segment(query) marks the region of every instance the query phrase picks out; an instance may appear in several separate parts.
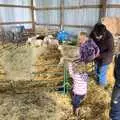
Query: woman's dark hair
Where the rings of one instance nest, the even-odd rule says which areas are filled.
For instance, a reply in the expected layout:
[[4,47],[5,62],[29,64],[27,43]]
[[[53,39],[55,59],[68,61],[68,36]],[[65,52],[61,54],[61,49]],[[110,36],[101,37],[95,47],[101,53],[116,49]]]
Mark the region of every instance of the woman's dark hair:
[[106,30],[106,26],[105,25],[101,23],[97,23],[95,26],[93,31],[99,36],[99,35],[103,35],[104,34]]

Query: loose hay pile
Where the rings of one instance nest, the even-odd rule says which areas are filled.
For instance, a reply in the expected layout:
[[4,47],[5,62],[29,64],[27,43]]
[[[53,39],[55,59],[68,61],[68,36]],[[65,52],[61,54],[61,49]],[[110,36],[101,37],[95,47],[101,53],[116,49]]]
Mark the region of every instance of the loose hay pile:
[[[76,118],[72,113],[72,109],[71,100],[68,96],[56,93],[57,92],[51,92],[48,90],[47,92],[47,88],[44,89],[42,88],[38,89],[37,89],[31,92],[29,89],[28,93],[20,94],[6,94],[0,93],[0,120],[76,120]],[[109,113],[108,115],[109,110],[109,106],[110,98],[107,90],[105,90],[96,85],[95,85],[94,81],[91,81],[89,85],[88,95],[83,103],[80,108],[78,120],[109,120]]]
[[3,66],[1,64],[0,67],[0,80],[4,80],[6,77],[6,72]]
[[[41,90],[36,90],[36,92],[32,93],[31,94],[29,90],[27,94],[0,94],[0,120],[77,120],[75,119],[77,118],[72,115],[72,105],[70,105],[70,100],[71,100],[68,96],[64,96],[60,94],[52,92],[42,92],[44,91],[41,87]],[[109,120],[109,109],[110,97],[109,92],[111,89],[109,86],[109,91],[99,87],[99,85],[98,87],[92,79],[89,84],[88,94],[83,104],[81,105],[78,120]],[[55,46],[49,46],[44,53],[41,54],[38,58],[36,63],[36,72],[45,72],[43,73],[50,72],[63,72],[63,67],[59,68],[57,66],[59,62],[61,54]],[[46,80],[50,82],[50,81],[55,80],[54,83],[55,84],[60,81],[63,80],[63,75],[53,74],[51,74],[47,73],[49,74],[39,75],[35,75],[34,79],[37,80]],[[44,64],[56,65],[56,67],[49,66]],[[113,65],[110,70],[112,71]],[[37,66],[37,65],[39,65],[41,66]]]
[[[81,106],[80,109],[79,114],[80,114],[78,118],[80,120],[109,120],[109,116],[110,100],[111,96],[110,98],[111,87],[109,86],[106,91],[102,88],[96,85],[93,79],[91,79],[89,84],[88,95],[87,95],[85,100]],[[44,63],[47,64],[56,64],[56,66],[59,62],[60,56],[59,50],[58,52],[57,48],[50,48],[52,47],[48,48],[48,51],[38,58],[38,60],[36,64],[40,64],[39,68],[38,66],[37,69],[38,71],[47,72],[50,70],[51,71],[55,71],[56,73],[58,69],[56,68],[55,69],[51,67],[45,66],[43,68]],[[62,117],[59,117],[56,119],[58,120],[76,120],[76,118],[72,113],[72,104],[70,107],[70,105],[66,107],[68,108],[63,108],[67,110],[63,111],[64,114],[60,114],[58,115]],[[55,75],[48,77],[49,76],[48,73],[45,77],[43,76],[37,76],[36,79],[44,79],[49,80],[59,78],[61,78],[56,75]],[[113,84],[113,77],[112,75],[112,79],[110,75],[113,71],[113,62],[110,66],[108,74],[108,78],[111,78],[109,82],[112,86]],[[67,105],[65,104],[70,104],[70,97],[65,103],[63,98],[63,101],[60,94],[58,101],[59,100],[61,102],[61,106],[63,104],[65,106]],[[87,67],[91,66],[91,64],[90,63]],[[62,71],[62,69],[60,69],[58,70]],[[55,54],[50,54],[53,53]],[[50,117],[49,119],[51,119]],[[68,112],[65,112],[66,111]]]
[[43,89],[39,89],[31,93],[21,94],[1,94],[0,92],[0,120],[62,120],[62,116],[63,116],[69,111],[70,105],[68,102],[68,97],[63,96],[56,93],[51,93],[44,91],[43,93]]
[[[101,88],[94,83],[94,81],[91,81],[89,85],[88,93],[85,100],[81,106],[79,111],[79,115],[77,119],[80,120],[109,120],[109,110],[110,106],[109,108],[110,102],[110,95],[109,95],[107,90],[105,90],[102,88]],[[76,120],[76,116],[75,118],[72,114],[72,110],[71,112],[66,114],[67,115],[63,117],[63,120]]]
[[54,81],[54,84],[56,84],[60,81],[63,80],[63,66],[59,67],[58,68],[59,59],[60,61],[60,56],[61,56],[59,51],[56,46],[48,46],[48,47],[44,53],[39,56],[37,61],[36,64],[36,73],[37,73],[34,78],[36,80],[49,80],[49,82],[52,81]]
[[7,47],[2,48],[2,53],[0,53],[1,57],[0,58],[0,62],[4,68],[6,72],[6,79],[11,80],[23,80],[21,79],[29,80],[30,78],[31,67],[32,59],[31,60],[32,56],[32,49],[25,46],[25,45],[18,47],[17,47],[13,44],[8,43],[6,46]]

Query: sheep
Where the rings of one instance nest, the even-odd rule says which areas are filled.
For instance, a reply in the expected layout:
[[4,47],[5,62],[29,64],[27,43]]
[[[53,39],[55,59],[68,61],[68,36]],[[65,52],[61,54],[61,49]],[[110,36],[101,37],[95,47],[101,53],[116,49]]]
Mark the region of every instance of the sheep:
[[55,38],[51,35],[47,35],[49,36],[45,37],[43,41],[45,42],[42,44],[51,45],[57,45],[58,46],[59,45],[59,41],[57,39],[53,39]]
[[28,36],[28,41],[27,39],[26,44],[30,44],[28,45],[32,44],[33,38],[29,38]]
[[33,46],[38,46],[36,47],[41,46],[43,45],[43,40],[39,39],[37,39],[38,35],[35,36],[27,39],[29,40],[25,41],[27,42],[25,43]]
[[33,45],[33,46],[37,46],[48,47],[48,45],[54,45],[58,46],[59,45],[59,41],[57,39],[53,39],[55,38],[51,35],[46,36],[43,40],[39,39],[36,39],[40,36],[38,35],[35,36],[27,39],[29,40],[26,41],[26,44]]
[[62,57],[61,56],[60,61],[58,65],[58,66],[63,64],[68,61],[72,61],[79,57],[79,53],[80,55],[79,51],[79,47],[68,45],[59,45],[58,48],[60,50]]
[[33,43],[34,46],[37,47],[43,46],[43,40],[42,40],[38,39],[40,40],[35,40]]

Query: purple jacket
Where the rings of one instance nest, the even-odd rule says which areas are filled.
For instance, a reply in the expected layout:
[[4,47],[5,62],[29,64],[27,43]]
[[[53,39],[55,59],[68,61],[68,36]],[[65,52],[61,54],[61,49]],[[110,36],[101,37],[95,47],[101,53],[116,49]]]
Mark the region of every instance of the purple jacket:
[[80,46],[80,60],[84,62],[88,61],[88,62],[93,60],[97,57],[95,56],[98,56],[100,51],[99,48],[93,40],[89,40],[87,41],[83,44]]
[[85,43],[80,46],[80,52],[79,50],[80,56],[80,58],[76,60],[74,61],[76,62],[89,62],[93,60],[98,56],[100,51],[99,48],[93,40],[89,40],[85,42]]

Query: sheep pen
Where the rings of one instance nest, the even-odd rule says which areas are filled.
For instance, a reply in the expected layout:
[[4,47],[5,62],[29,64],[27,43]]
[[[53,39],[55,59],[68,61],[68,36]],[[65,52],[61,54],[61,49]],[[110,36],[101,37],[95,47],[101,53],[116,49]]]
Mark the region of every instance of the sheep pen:
[[[63,72],[63,68],[57,67],[53,67],[47,66],[48,64],[57,66],[60,60],[61,56],[60,52],[57,47],[52,45],[47,47],[47,49],[43,47],[37,47],[28,46],[24,45],[17,48],[14,45],[10,44],[8,46],[6,45],[4,49],[2,49],[1,57],[0,61],[3,69],[6,73],[6,75],[4,79],[9,79],[7,78],[18,80],[18,76],[22,81],[24,79],[29,80],[27,79],[32,79],[32,81],[36,81],[40,82],[44,80],[45,81],[47,81],[45,85],[41,87],[34,85],[25,91],[25,93],[19,94],[17,94],[14,90],[13,92],[9,91],[5,93],[0,93],[0,119],[3,120],[74,120],[78,119],[76,117],[72,115],[72,109],[71,100],[69,95],[64,95],[54,91],[54,90],[49,89],[49,83],[55,84],[54,85],[54,87],[61,81],[63,80],[63,75],[50,74],[44,75],[45,74],[41,75],[40,74],[31,76],[32,71],[33,72],[46,72],[46,73],[50,71],[55,72]],[[112,87],[110,86],[106,89],[105,90],[97,85],[96,85],[94,80],[91,76],[89,84],[88,93],[85,100],[81,106],[80,109],[79,114],[80,114],[78,118],[80,120],[109,120],[110,96],[111,91]],[[111,78],[110,74],[113,70],[113,64],[111,64],[109,71],[108,78]],[[19,91],[20,91],[21,93],[22,89],[26,89],[27,83],[25,83],[25,88],[21,87]]]

